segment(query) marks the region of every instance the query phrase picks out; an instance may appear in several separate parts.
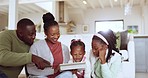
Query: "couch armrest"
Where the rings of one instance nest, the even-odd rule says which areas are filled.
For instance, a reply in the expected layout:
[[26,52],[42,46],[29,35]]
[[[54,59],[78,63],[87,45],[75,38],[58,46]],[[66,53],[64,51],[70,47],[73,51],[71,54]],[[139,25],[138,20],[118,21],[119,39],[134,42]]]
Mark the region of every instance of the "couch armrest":
[[135,46],[133,38],[133,35],[129,35],[129,40],[127,48],[129,55],[129,62],[135,63]]
[[[130,35],[129,38],[128,47],[127,47],[129,55],[129,65],[125,66],[128,67],[131,69],[131,71],[130,69],[131,75],[132,76],[128,78],[135,78],[135,46],[134,42],[133,35]],[[128,70],[129,70],[129,69],[128,68]]]

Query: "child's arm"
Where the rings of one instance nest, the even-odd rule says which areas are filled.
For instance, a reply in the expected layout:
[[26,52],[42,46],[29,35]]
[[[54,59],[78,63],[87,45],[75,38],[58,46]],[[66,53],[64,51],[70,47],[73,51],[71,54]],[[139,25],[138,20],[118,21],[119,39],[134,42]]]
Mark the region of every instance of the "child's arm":
[[114,60],[113,58],[114,62],[112,62],[110,68],[107,63],[101,65],[101,69],[103,78],[116,78],[118,73],[119,73],[119,69],[121,68],[121,57],[117,55],[117,56],[112,57],[114,58]]
[[76,69],[72,70],[71,69],[72,74],[76,74],[78,70]]

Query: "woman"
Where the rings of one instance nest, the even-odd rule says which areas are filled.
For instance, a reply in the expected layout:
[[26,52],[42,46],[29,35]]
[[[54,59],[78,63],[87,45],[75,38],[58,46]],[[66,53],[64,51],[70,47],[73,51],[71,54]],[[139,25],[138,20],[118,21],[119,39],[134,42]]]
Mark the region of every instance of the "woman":
[[97,33],[99,34],[95,34],[92,39],[92,50],[91,54],[90,59],[92,66],[92,75],[90,75],[94,78],[117,78],[117,76],[120,70],[121,64],[121,56],[118,52],[120,51],[115,47],[116,43],[116,37],[113,32],[112,30],[108,30],[107,32],[101,31]]
[[43,70],[38,69],[35,65],[35,64],[32,63],[27,65],[27,69],[29,74],[30,74],[30,77],[36,77],[40,78],[40,77],[44,78],[42,77],[48,78],[46,77],[50,78],[54,78],[60,74],[59,68],[59,64],[66,63],[69,61],[70,57],[68,49],[68,47],[64,45],[60,42],[58,40],[60,36],[59,26],[57,22],[55,21],[53,20],[55,20],[54,16],[50,13],[47,13],[43,15],[44,28],[44,32],[47,37],[43,40],[38,41],[31,46],[30,51],[31,52],[36,55],[41,57],[45,59],[51,63],[51,65],[47,65],[47,66],[48,67]]

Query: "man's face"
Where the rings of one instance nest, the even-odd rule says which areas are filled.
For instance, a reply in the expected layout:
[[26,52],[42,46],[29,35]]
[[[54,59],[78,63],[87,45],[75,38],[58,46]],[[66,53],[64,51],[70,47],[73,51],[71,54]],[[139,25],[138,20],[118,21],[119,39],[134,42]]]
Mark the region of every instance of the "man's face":
[[26,44],[30,46],[33,44],[36,34],[35,26],[31,26],[30,25],[26,26],[27,27],[23,30],[22,34],[21,38],[22,36],[22,41]]

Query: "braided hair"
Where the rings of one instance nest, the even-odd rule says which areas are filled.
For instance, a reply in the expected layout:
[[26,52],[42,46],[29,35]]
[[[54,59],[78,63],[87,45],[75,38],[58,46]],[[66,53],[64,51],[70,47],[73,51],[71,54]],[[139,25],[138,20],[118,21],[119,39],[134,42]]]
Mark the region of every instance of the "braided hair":
[[78,46],[82,46],[84,51],[85,51],[85,45],[79,38],[78,40],[72,39],[71,42],[70,48],[72,51],[73,47]]
[[55,19],[53,15],[49,12],[45,14],[44,14],[42,18],[43,20],[44,26],[43,24],[44,30],[45,31],[47,31],[49,27],[54,26],[59,26],[57,22],[56,20],[55,22]]

